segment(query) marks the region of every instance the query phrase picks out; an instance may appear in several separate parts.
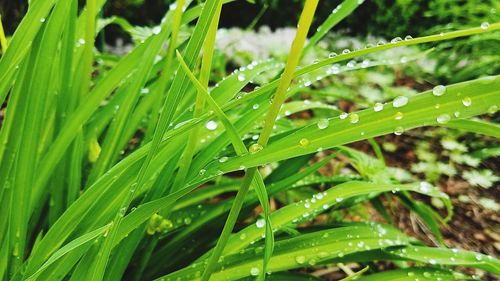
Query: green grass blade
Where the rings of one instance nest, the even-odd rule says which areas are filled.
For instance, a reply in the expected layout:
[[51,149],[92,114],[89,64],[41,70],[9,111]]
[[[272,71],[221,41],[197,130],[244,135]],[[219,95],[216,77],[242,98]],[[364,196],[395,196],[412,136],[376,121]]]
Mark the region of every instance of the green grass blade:
[[29,276],[26,280],[35,280],[39,274],[40,274],[48,267],[59,259],[66,254],[83,245],[97,238],[107,231],[109,225],[95,230],[84,235],[74,240],[67,244],[52,255],[33,275]]
[[499,275],[500,273],[500,260],[497,259],[491,256],[464,250],[440,248],[435,248],[414,246],[395,249],[388,249],[387,252],[399,256],[399,257],[412,260],[430,264],[431,265],[435,264],[455,266],[462,266],[478,268]]
[[[454,120],[442,126],[444,127],[462,130],[469,132],[475,133],[476,134],[480,134],[497,138],[500,138],[500,125],[493,123],[484,121],[476,120],[470,120],[465,119],[461,120]],[[488,110],[493,112],[494,108],[493,107]]]
[[[316,152],[320,148],[324,149],[364,139],[392,133],[402,133],[413,128],[443,124],[452,120],[458,111],[463,119],[488,112],[493,107],[498,107],[499,103],[496,97],[499,93],[497,89],[500,84],[500,76],[494,76],[461,83],[446,87],[446,94],[441,96],[434,96],[431,90],[409,98],[408,104],[402,107],[395,107],[391,104],[386,104],[384,110],[376,113],[372,108],[352,113],[344,119],[340,117],[329,119],[329,128],[319,129],[316,123],[305,127],[285,138],[273,142],[267,147],[257,153],[246,155],[242,157],[235,157],[224,163],[215,163],[208,167],[206,175],[213,175],[217,171],[227,172],[236,170],[242,165],[253,167],[285,159]],[[464,106],[461,101],[462,95],[467,95],[477,102],[468,107]],[[439,104],[440,110],[435,109],[436,104]]]
[[437,280],[447,281],[460,280],[454,277],[453,272],[445,270],[433,268],[417,267],[409,268],[392,270],[385,272],[377,273],[362,277],[356,280],[363,281],[381,281],[385,280],[404,281],[426,280],[430,281]]
[[335,8],[325,21],[319,26],[315,34],[310,38],[308,43],[304,50],[306,52],[314,46],[335,26],[346,17],[352,13],[356,8],[365,1],[351,0],[345,0]]
[[[300,235],[296,237],[282,240],[276,243],[275,253],[270,261],[268,270],[272,273],[311,265],[310,266],[326,262],[333,258],[342,257],[351,253],[362,252],[367,251],[368,248],[373,249],[378,249],[386,247],[391,244],[398,245],[407,245],[410,241],[405,235],[390,227],[375,224],[371,225],[361,224],[357,226],[350,226],[342,227]],[[241,278],[255,276],[259,275],[259,253],[262,249],[258,246],[256,246],[237,254],[224,257],[224,261],[218,266],[218,270],[212,276],[212,280],[225,280],[228,278],[235,280]],[[198,272],[205,266],[201,261],[192,266],[163,277],[161,278],[177,278],[193,280],[199,280]],[[381,232],[384,239],[379,236]],[[380,243],[381,239],[385,242]]]

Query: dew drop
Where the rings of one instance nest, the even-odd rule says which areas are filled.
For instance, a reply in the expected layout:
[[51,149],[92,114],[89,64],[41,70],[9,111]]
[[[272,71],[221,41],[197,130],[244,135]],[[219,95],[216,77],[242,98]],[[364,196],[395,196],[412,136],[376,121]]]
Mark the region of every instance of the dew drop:
[[400,97],[396,97],[393,101],[393,107],[400,108],[398,107],[402,107],[408,104],[408,98],[404,96],[398,96]]
[[218,126],[217,124],[218,123],[212,120],[211,120],[207,122],[205,126],[206,128],[207,129],[211,131],[212,131],[216,130]]
[[380,103],[381,102],[377,102],[374,106],[374,111],[377,112],[382,111],[384,107],[384,104]]
[[252,267],[250,270],[250,274],[253,276],[258,276],[260,272],[259,268],[255,267]]
[[249,152],[252,154],[256,153],[262,150],[263,148],[264,147],[260,144],[257,143],[253,144],[252,144],[249,149]]
[[397,112],[394,117],[396,121],[397,120],[401,120],[404,116],[405,115],[401,112]]
[[259,104],[255,104],[251,107],[255,110],[259,108]]
[[256,227],[259,228],[263,228],[265,225],[265,220],[263,219],[258,219],[256,222]]
[[334,52],[330,53],[328,57],[331,58],[333,58],[337,56],[338,55]]
[[434,96],[442,96],[446,91],[446,87],[442,85],[438,85],[433,88],[432,92]]
[[419,190],[423,193],[427,193],[431,191],[432,187],[432,185],[430,183],[423,181],[421,182],[420,182],[419,186]]
[[340,66],[338,64],[334,64],[331,68],[331,72],[334,74],[336,74],[340,73]]
[[491,25],[487,22],[483,22],[482,24],[481,22],[481,29],[485,30],[489,28],[490,26]]
[[243,233],[239,235],[240,240],[245,240],[247,236],[245,233]]
[[408,41],[413,39],[414,38],[410,35],[406,35],[408,36],[405,36],[404,40]]
[[403,40],[402,39],[401,37],[395,37],[397,38],[393,38],[391,41],[392,44],[395,44]]
[[359,115],[355,113],[351,113],[349,116],[350,122],[353,124],[355,124],[359,122]]
[[344,49],[342,52],[342,54],[346,54],[350,53],[350,50],[348,49]]
[[47,20],[45,18],[41,18],[40,21],[42,23],[43,23]]
[[154,27],[152,31],[154,33],[152,34],[158,35],[161,31],[162,30],[160,26],[155,26],[157,27]]
[[398,135],[402,135],[404,132],[404,128],[400,126],[396,127],[394,130],[394,134],[400,136]]
[[244,74],[239,74],[237,78],[238,78],[238,81],[245,81],[246,78]]
[[445,124],[449,122],[451,118],[450,115],[446,114],[443,114],[439,115],[436,119],[436,121],[440,124]]
[[329,120],[327,119],[322,119],[318,121],[317,125],[320,130],[326,129],[329,125]]
[[341,119],[346,119],[348,115],[348,114],[344,112],[345,113],[340,114],[339,117]]
[[227,162],[227,161],[229,158],[225,156],[223,158],[222,156],[219,160],[220,164],[221,163]]
[[189,217],[185,217],[187,218],[184,218],[183,222],[185,223],[183,224],[189,225],[192,221],[193,220]]
[[462,103],[465,107],[469,107],[472,103],[472,101],[470,97],[465,97],[462,99]]
[[306,260],[305,256],[297,256],[296,255],[295,260],[298,264],[304,264]]
[[300,146],[305,147],[307,147],[310,143],[310,141],[306,138],[302,138],[299,142]]

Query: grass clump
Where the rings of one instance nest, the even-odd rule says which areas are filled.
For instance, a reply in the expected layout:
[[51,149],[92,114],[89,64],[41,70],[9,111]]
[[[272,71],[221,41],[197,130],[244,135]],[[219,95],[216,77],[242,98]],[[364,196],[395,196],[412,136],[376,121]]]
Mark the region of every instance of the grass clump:
[[[413,129],[432,126],[447,127],[498,138],[498,124],[471,118],[497,112],[500,76],[489,76],[450,85],[441,85],[414,95],[400,95],[391,100],[345,112],[323,101],[312,102],[300,99],[300,92],[315,89],[313,83],[327,77],[334,78],[341,72],[387,64],[383,61],[357,65],[355,59],[404,46],[429,44],[461,37],[498,32],[500,22],[430,36],[401,39],[356,50],[346,50],[306,65],[301,64],[322,38],[360,5],[363,1],[345,0],[306,42],[319,0],[306,0],[286,65],[274,59],[250,63],[218,81],[212,80],[217,30],[223,5],[230,1],[177,1],[166,14],[159,26],[152,28],[133,27],[120,19],[120,25],[138,39],[133,49],[123,57],[115,57],[96,48],[96,38],[102,33],[103,21],[98,15],[106,1],[88,0],[80,10],[77,1],[31,1],[28,12],[12,37],[7,41],[0,26],[1,57],[0,62],[0,99],[4,112],[0,134],[0,198],[4,211],[0,213],[0,277],[4,280],[236,280],[244,278],[297,280],[314,278],[296,269],[321,267],[336,264],[352,278],[375,280],[390,278],[455,280],[469,277],[454,269],[459,266],[500,274],[500,261],[484,254],[447,248],[439,227],[450,220],[453,211],[450,199],[433,184],[412,177],[401,178],[386,164],[382,150],[373,138],[390,134],[400,135]],[[383,202],[398,201],[416,215],[429,230],[438,247],[428,247],[391,225],[392,218]],[[386,223],[344,219],[341,223],[310,224],[312,220],[326,214],[354,208],[370,202]],[[319,171],[337,156],[348,160],[353,172],[323,174]],[[326,116],[294,121],[291,114],[307,110],[328,112]],[[379,260],[393,262],[399,268],[381,273],[371,268]],[[377,157],[345,145],[367,140]],[[256,87],[254,80],[270,72],[280,74]],[[425,203],[422,198],[441,203],[444,215]],[[251,211],[260,204],[263,217],[256,217]],[[355,273],[345,264],[359,264]]]

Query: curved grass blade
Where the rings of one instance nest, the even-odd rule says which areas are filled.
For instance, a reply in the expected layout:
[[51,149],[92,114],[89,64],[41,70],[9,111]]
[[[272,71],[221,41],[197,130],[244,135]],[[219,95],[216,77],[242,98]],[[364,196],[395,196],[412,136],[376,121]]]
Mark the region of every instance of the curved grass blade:
[[[317,215],[331,208],[341,204],[344,201],[359,196],[369,194],[375,194],[383,192],[402,191],[408,190],[439,198],[446,196],[435,189],[427,190],[421,190],[420,186],[415,184],[407,185],[397,185],[352,181],[337,185],[326,191],[314,195],[311,199],[307,199],[293,204],[288,205],[272,213],[271,218],[273,222],[273,231],[277,231],[289,224],[295,224],[312,219]],[[235,253],[249,245],[261,239],[263,234],[263,229],[258,227],[258,223],[247,227],[240,231],[231,238],[226,248],[225,254]]]
[[430,281],[439,280],[445,281],[462,280],[463,275],[457,274],[461,278],[456,278],[455,274],[452,271],[434,268],[416,267],[408,268],[392,270],[385,272],[377,273],[362,277],[355,280],[364,281],[375,281],[384,280],[405,281],[426,280]]
[[430,264],[431,265],[437,264],[455,266],[464,266],[478,268],[495,274],[500,276],[500,260],[488,255],[463,250],[440,248],[435,248],[416,246],[407,247],[394,249],[387,249],[386,251],[399,257]]
[[[465,119],[461,120],[454,120],[446,124],[442,125],[444,127],[462,130],[473,133],[480,134],[497,138],[500,138],[500,125],[493,123],[480,120],[472,120]],[[492,112],[494,108],[491,108]]]
[[35,280],[39,274],[40,274],[47,268],[54,263],[63,256],[77,248],[95,239],[107,231],[109,227],[109,225],[102,227],[88,233],[74,240],[62,247],[51,256],[33,275],[29,276],[26,280]]
[[[407,245],[410,241],[405,235],[391,227],[375,224],[369,225],[362,224],[355,226],[349,226],[314,232],[276,242],[275,252],[270,261],[267,274],[297,268],[307,267],[326,262],[331,259],[354,253],[364,252],[368,249],[377,249],[384,248],[390,245]],[[234,255],[225,256],[223,261],[218,266],[218,270],[212,275],[211,280],[225,280],[230,279],[234,280],[246,277],[259,275],[259,253],[263,249],[258,246],[246,250]],[[156,280],[162,280],[179,278],[193,280],[199,280],[199,272],[204,268],[204,263],[200,262],[186,268],[165,276]]]
[[[500,92],[500,76],[494,76],[461,83],[446,87],[446,94],[439,96],[434,96],[430,90],[409,98],[398,98],[391,104],[385,104],[384,110],[376,113],[372,108],[352,113],[348,115],[330,119],[328,128],[321,129],[315,124],[307,126],[282,139],[273,142],[267,147],[256,153],[246,155],[242,157],[235,157],[224,163],[215,163],[206,168],[208,175],[212,175],[217,171],[227,172],[236,170],[242,165],[253,167],[302,155],[313,153],[320,149],[333,147],[348,143],[391,133],[400,134],[409,129],[425,126],[444,124],[452,120],[455,112],[460,112],[462,117],[470,117],[488,112],[493,106],[498,108],[500,101],[496,98]],[[464,106],[461,101],[463,95],[467,95],[476,102],[468,107]],[[404,106],[400,106],[400,101],[404,101]],[[439,104],[439,110],[434,109]]]

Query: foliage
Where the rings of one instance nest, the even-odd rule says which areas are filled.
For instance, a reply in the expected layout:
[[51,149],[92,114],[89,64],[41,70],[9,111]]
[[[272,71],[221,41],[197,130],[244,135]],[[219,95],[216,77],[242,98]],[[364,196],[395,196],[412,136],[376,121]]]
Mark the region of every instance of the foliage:
[[[469,277],[455,271],[468,266],[500,275],[500,261],[490,256],[446,247],[439,227],[452,218],[451,200],[435,186],[387,164],[375,137],[392,134],[400,135],[416,128],[435,126],[448,127],[499,138],[497,124],[470,118],[486,114],[494,115],[499,107],[500,76],[486,76],[417,93],[409,91],[392,92],[391,99],[351,98],[357,105],[346,113],[319,96],[313,102],[301,98],[303,94],[314,94],[319,85],[344,73],[391,64],[386,59],[377,59],[377,53],[405,46],[427,44],[480,34],[498,34],[500,22],[417,38],[399,39],[357,50],[345,50],[310,63],[307,58],[316,43],[363,2],[347,0],[326,19],[304,47],[319,0],[307,0],[285,65],[275,59],[251,62],[219,80],[212,73],[220,9],[230,1],[177,1],[166,13],[159,26],[137,28],[118,18],[97,20],[105,0],[87,0],[81,10],[78,1],[34,0],[0,58],[0,102],[6,106],[0,134],[0,201],[5,210],[0,213],[0,276],[2,280],[231,280],[246,278],[298,280],[314,278],[294,270],[338,264],[358,263],[362,266],[358,273],[346,271],[352,277],[366,274],[370,265],[379,260],[393,262],[399,269],[366,275],[366,280],[382,280],[389,277],[455,280]],[[396,202],[409,209],[430,229],[437,247],[428,247],[391,225],[390,205]],[[122,57],[95,48],[96,40],[106,23],[119,25],[135,39],[133,50]],[[370,203],[387,222],[354,221],[346,217],[340,220],[312,222],[324,214],[362,208]],[[366,140],[370,143],[376,157],[344,145]],[[345,159],[342,167],[324,174],[319,171],[333,159]],[[419,197],[442,202],[443,213],[427,205]],[[294,113],[311,112],[310,118],[294,118]],[[463,150],[459,144],[447,142],[448,149]],[[261,218],[252,213],[260,203]],[[329,102],[342,100],[344,96],[336,96]],[[270,79],[268,73],[283,73]],[[257,79],[266,74],[269,81]],[[414,57],[427,55],[419,52]]]

